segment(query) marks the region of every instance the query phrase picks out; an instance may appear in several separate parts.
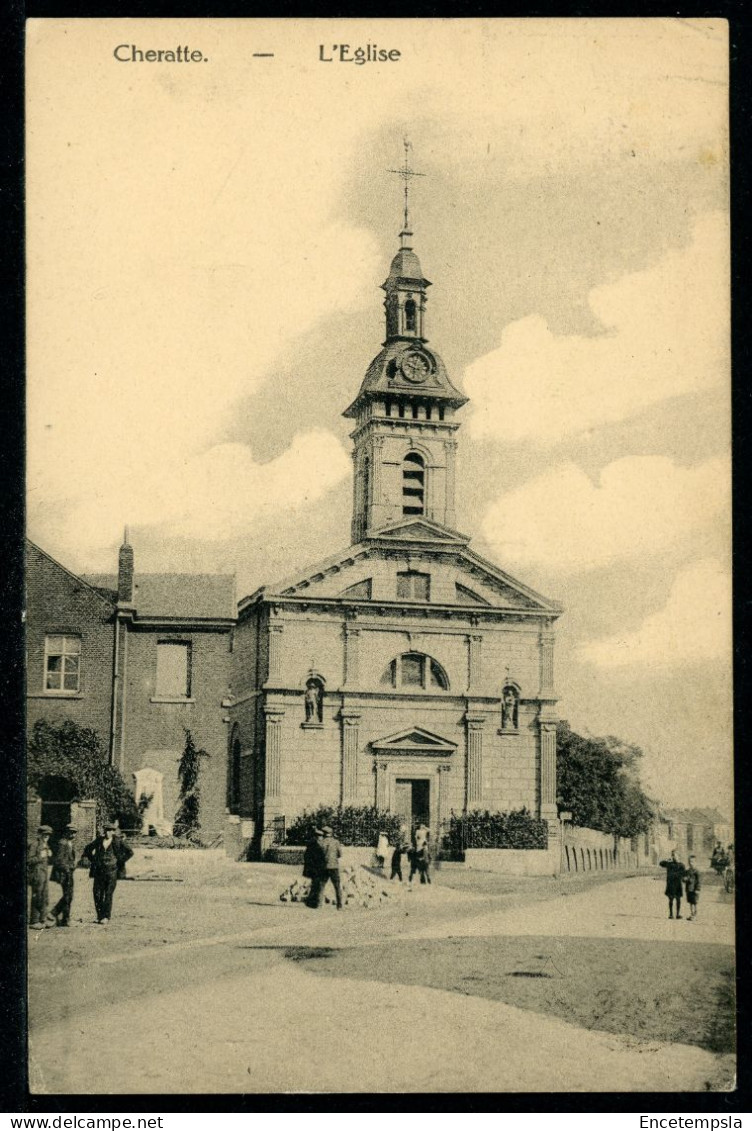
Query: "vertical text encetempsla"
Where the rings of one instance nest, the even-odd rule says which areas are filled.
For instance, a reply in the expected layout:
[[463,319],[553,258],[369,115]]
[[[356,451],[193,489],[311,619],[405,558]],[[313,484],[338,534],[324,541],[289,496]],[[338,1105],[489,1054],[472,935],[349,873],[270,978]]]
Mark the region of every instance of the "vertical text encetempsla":
[[[355,64],[399,62],[403,53],[395,48],[381,48],[376,44],[369,43],[364,46],[354,46],[347,44],[318,45],[318,61],[326,63],[351,63]],[[167,49],[143,49],[133,44],[118,44],[113,51],[113,56],[118,62],[196,63],[209,61],[200,49],[192,49],[187,46],[182,45]]]

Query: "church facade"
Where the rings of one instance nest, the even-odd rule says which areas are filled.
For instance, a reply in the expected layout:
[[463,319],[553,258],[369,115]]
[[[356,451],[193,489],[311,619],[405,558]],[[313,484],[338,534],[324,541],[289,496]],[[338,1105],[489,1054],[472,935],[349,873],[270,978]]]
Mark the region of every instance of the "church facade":
[[351,545],[331,558],[240,600],[233,649],[232,701],[229,710],[230,811],[262,845],[279,818],[291,819],[321,803],[379,807],[438,830],[453,811],[526,809],[556,826],[556,694],[554,686],[554,623],[562,608],[472,551],[469,538],[455,529],[455,461],[460,412],[466,401],[425,335],[428,282],[412,247],[407,222],[385,284],[386,339],[344,415],[353,421],[354,486]]

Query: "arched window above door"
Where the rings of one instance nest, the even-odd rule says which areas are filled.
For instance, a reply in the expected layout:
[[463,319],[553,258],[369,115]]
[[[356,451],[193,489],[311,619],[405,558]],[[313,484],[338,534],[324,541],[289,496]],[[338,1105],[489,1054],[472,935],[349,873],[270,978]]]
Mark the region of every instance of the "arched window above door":
[[449,689],[449,682],[446,673],[440,664],[430,656],[416,652],[408,652],[394,659],[383,673],[381,681],[381,686],[389,686],[399,690],[421,690],[433,691]]

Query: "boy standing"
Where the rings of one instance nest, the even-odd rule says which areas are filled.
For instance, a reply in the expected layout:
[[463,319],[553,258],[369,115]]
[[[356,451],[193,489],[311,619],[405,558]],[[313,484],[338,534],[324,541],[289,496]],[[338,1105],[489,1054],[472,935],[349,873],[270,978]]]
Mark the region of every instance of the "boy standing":
[[688,862],[688,866],[685,873],[684,880],[687,902],[690,907],[690,913],[688,920],[696,919],[701,885],[701,878],[695,863],[696,859],[694,855],[690,855]]

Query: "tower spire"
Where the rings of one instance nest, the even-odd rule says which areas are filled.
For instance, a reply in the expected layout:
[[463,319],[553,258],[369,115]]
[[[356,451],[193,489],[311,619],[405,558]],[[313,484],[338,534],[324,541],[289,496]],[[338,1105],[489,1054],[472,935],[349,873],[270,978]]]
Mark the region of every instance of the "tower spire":
[[401,248],[410,249],[410,238],[413,234],[410,227],[409,214],[409,182],[412,177],[427,175],[410,168],[409,152],[412,148],[412,144],[406,136],[403,140],[404,154],[404,163],[400,169],[390,169],[389,172],[397,175],[403,179],[404,185],[404,198],[403,227],[400,233]]

